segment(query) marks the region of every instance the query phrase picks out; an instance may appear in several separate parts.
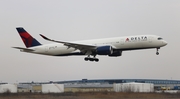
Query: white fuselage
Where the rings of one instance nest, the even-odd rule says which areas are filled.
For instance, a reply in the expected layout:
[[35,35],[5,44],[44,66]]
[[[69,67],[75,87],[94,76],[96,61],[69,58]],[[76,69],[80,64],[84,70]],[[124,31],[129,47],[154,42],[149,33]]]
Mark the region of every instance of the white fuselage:
[[[122,51],[131,50],[143,49],[154,48],[159,48],[164,46],[167,45],[167,42],[163,40],[163,39],[158,36],[154,35],[139,35],[135,36],[119,37],[110,38],[98,39],[90,40],[76,41],[71,43],[85,44],[98,46],[102,46],[109,45],[113,47],[113,49]],[[29,49],[33,49],[35,51],[28,52],[31,53],[47,55],[58,56],[75,55],[81,55],[79,54],[73,54],[76,53],[80,53],[81,51],[77,49],[70,47],[63,45],[65,44],[57,43],[53,43],[51,44],[47,44],[34,47],[30,47]],[[22,50],[20,51],[27,52],[29,51]]]

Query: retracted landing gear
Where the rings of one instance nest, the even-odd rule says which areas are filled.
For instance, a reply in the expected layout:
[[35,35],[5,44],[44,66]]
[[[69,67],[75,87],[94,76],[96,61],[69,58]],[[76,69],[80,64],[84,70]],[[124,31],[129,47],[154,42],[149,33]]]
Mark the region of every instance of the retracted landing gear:
[[159,55],[159,52],[158,52],[160,48],[157,48],[156,56],[157,55]]
[[94,55],[94,58],[91,58],[89,54],[87,58],[86,56],[84,59],[86,61],[93,61],[98,62],[99,60],[99,59],[95,57],[97,55]]

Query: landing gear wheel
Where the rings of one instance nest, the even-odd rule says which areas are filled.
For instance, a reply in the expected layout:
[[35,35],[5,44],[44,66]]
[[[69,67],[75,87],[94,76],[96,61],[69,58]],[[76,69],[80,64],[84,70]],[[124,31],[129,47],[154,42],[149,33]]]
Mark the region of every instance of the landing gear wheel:
[[91,61],[94,62],[92,61],[98,62],[99,60],[100,59],[96,58],[85,57],[84,60],[87,61]]
[[97,58],[94,59],[96,63],[97,62],[100,60]]
[[156,55],[159,55],[159,52],[156,52]]
[[158,52],[160,48],[157,48],[156,56],[157,55],[159,55],[159,52]]
[[84,60],[87,61],[90,59],[87,57],[85,57]]
[[93,58],[89,58],[90,61],[94,61],[94,59]]

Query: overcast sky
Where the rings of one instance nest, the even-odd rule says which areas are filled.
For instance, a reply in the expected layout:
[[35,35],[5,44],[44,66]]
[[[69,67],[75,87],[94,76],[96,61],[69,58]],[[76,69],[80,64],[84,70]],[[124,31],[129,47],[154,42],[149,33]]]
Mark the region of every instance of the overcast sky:
[[[180,0],[0,0],[0,39],[1,43],[0,48],[0,81],[12,83],[16,82],[43,81],[60,81],[69,80],[92,79],[145,79],[173,79],[180,80],[180,60],[179,56],[180,44]],[[122,57],[113,58],[104,56],[96,56],[101,60],[98,62],[88,62],[84,61],[84,56],[60,57],[47,56],[25,53],[23,53],[18,50],[11,48],[13,46],[25,47],[18,34],[15,28],[21,26],[23,27],[36,39],[43,44],[52,43],[47,41],[46,41],[39,36],[40,33],[57,40],[68,41],[76,41],[80,40],[104,38],[111,37],[124,36],[149,34],[158,35],[164,38],[168,42],[167,46],[160,49],[160,56],[155,55],[157,49],[153,49],[123,52]]]

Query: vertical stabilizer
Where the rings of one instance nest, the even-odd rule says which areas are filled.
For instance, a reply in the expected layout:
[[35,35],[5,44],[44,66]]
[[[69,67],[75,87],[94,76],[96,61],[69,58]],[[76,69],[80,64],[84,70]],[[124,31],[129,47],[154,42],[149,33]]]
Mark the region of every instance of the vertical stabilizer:
[[27,48],[30,47],[38,46],[42,44],[40,43],[27,32],[24,28],[20,27],[19,27],[17,28],[16,28],[22,40]]

